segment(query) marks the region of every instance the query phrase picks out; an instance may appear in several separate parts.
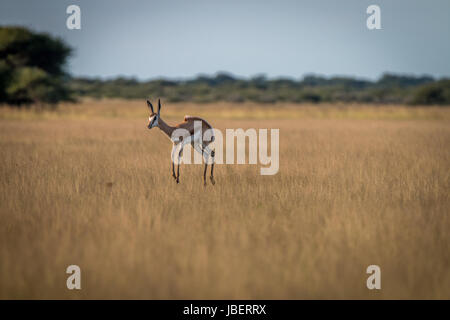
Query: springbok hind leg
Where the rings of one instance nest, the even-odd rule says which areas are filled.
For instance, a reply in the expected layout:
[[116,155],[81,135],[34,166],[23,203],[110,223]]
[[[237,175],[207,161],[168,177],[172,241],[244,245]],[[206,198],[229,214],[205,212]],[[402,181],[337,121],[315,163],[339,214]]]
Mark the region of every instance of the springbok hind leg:
[[[215,153],[215,150],[211,150],[208,146],[204,145],[203,148],[203,149],[208,155],[208,156],[210,155],[212,160],[211,163],[211,174],[210,178],[212,185],[215,185],[214,172]],[[206,180],[206,165],[204,175]],[[206,162],[207,164],[207,160],[205,160]]]
[[205,163],[203,178],[204,182],[204,186],[205,186],[207,185],[206,180],[207,165],[207,163]]
[[172,172],[173,179],[174,178],[176,181],[177,177],[175,173],[175,154],[177,146],[175,145],[174,144],[172,149],[171,156]]
[[207,166],[209,155],[207,151],[199,144],[193,144],[194,149],[202,155],[205,161],[205,165],[203,175],[204,186],[206,186],[206,180]]

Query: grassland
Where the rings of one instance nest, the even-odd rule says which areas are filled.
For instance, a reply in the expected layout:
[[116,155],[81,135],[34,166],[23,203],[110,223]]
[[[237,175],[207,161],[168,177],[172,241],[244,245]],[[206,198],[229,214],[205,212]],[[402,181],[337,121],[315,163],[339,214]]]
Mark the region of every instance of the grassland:
[[[215,104],[211,105],[164,105],[162,115],[170,124],[180,120],[185,113],[203,116],[218,128],[280,128],[280,172],[274,176],[259,176],[259,165],[217,165],[216,185],[203,188],[200,165],[183,166],[181,170],[181,183],[177,186],[170,175],[170,143],[159,130],[146,130],[147,112],[144,101],[86,101],[80,104],[63,106],[55,111],[13,110],[0,107],[0,298],[71,298],[206,299],[401,298],[450,298],[450,109],[429,107],[320,105],[315,106],[276,105],[272,106]],[[369,291],[366,287],[366,267],[372,264],[380,265],[382,274],[382,290]],[[78,264],[82,271],[82,291],[66,289],[66,266]]]

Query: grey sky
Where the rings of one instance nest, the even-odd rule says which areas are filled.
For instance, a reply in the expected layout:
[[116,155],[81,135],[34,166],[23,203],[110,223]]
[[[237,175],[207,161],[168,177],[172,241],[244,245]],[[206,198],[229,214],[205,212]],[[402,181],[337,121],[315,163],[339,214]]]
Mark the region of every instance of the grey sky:
[[[286,76],[298,78],[307,73],[330,75],[348,75],[375,79],[385,71],[420,75],[427,74],[439,77],[450,76],[450,0],[421,1],[413,0],[296,0],[163,0],[157,1],[131,0],[125,1],[103,0],[27,0],[0,0],[0,25],[24,25],[40,31],[47,31],[64,39],[76,50],[69,64],[71,73],[75,75],[109,77],[120,75],[133,76],[143,79],[159,77],[191,77],[200,73],[212,74],[218,71],[227,71],[240,76],[250,76],[263,73],[271,77]],[[82,30],[66,30],[66,7],[72,3],[81,6]],[[371,4],[378,4],[381,8],[382,30],[367,30],[366,25],[366,8]]]

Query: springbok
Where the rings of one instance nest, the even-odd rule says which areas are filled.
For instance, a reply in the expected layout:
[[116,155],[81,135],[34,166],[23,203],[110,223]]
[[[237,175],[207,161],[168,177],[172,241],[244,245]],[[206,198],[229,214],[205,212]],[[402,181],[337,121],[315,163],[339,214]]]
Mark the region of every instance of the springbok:
[[[215,150],[211,150],[209,144],[214,141],[215,138],[212,126],[204,119],[197,117],[186,115],[183,122],[173,126],[166,124],[160,116],[161,106],[160,100],[158,98],[158,110],[155,114],[153,106],[149,100],[146,101],[151,113],[149,117],[148,130],[157,127],[163,131],[169,138],[172,141],[173,145],[171,156],[172,170],[172,175],[178,184],[179,182],[180,170],[180,162],[183,152],[184,147],[190,143],[194,149],[201,154],[205,160],[205,164],[203,176],[204,184],[206,187],[206,176],[209,157],[211,157],[211,174],[210,179],[212,184],[215,184],[213,173],[214,169]],[[212,132],[210,141],[205,141],[202,134],[208,130],[211,130]],[[175,166],[174,159],[177,151],[178,153],[177,170],[177,174],[175,174]],[[201,122],[201,131],[193,129],[195,128],[194,124],[200,122]],[[173,135],[174,131],[178,129],[184,129],[177,132],[177,134]]]

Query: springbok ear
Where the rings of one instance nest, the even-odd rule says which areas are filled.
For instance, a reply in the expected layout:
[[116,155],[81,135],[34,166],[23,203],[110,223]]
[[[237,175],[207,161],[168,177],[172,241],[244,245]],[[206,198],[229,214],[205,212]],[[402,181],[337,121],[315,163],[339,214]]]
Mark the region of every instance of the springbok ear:
[[149,100],[147,100],[147,104],[152,113],[154,113],[154,111],[153,106]]
[[161,107],[160,99],[158,99],[158,115],[160,113]]

